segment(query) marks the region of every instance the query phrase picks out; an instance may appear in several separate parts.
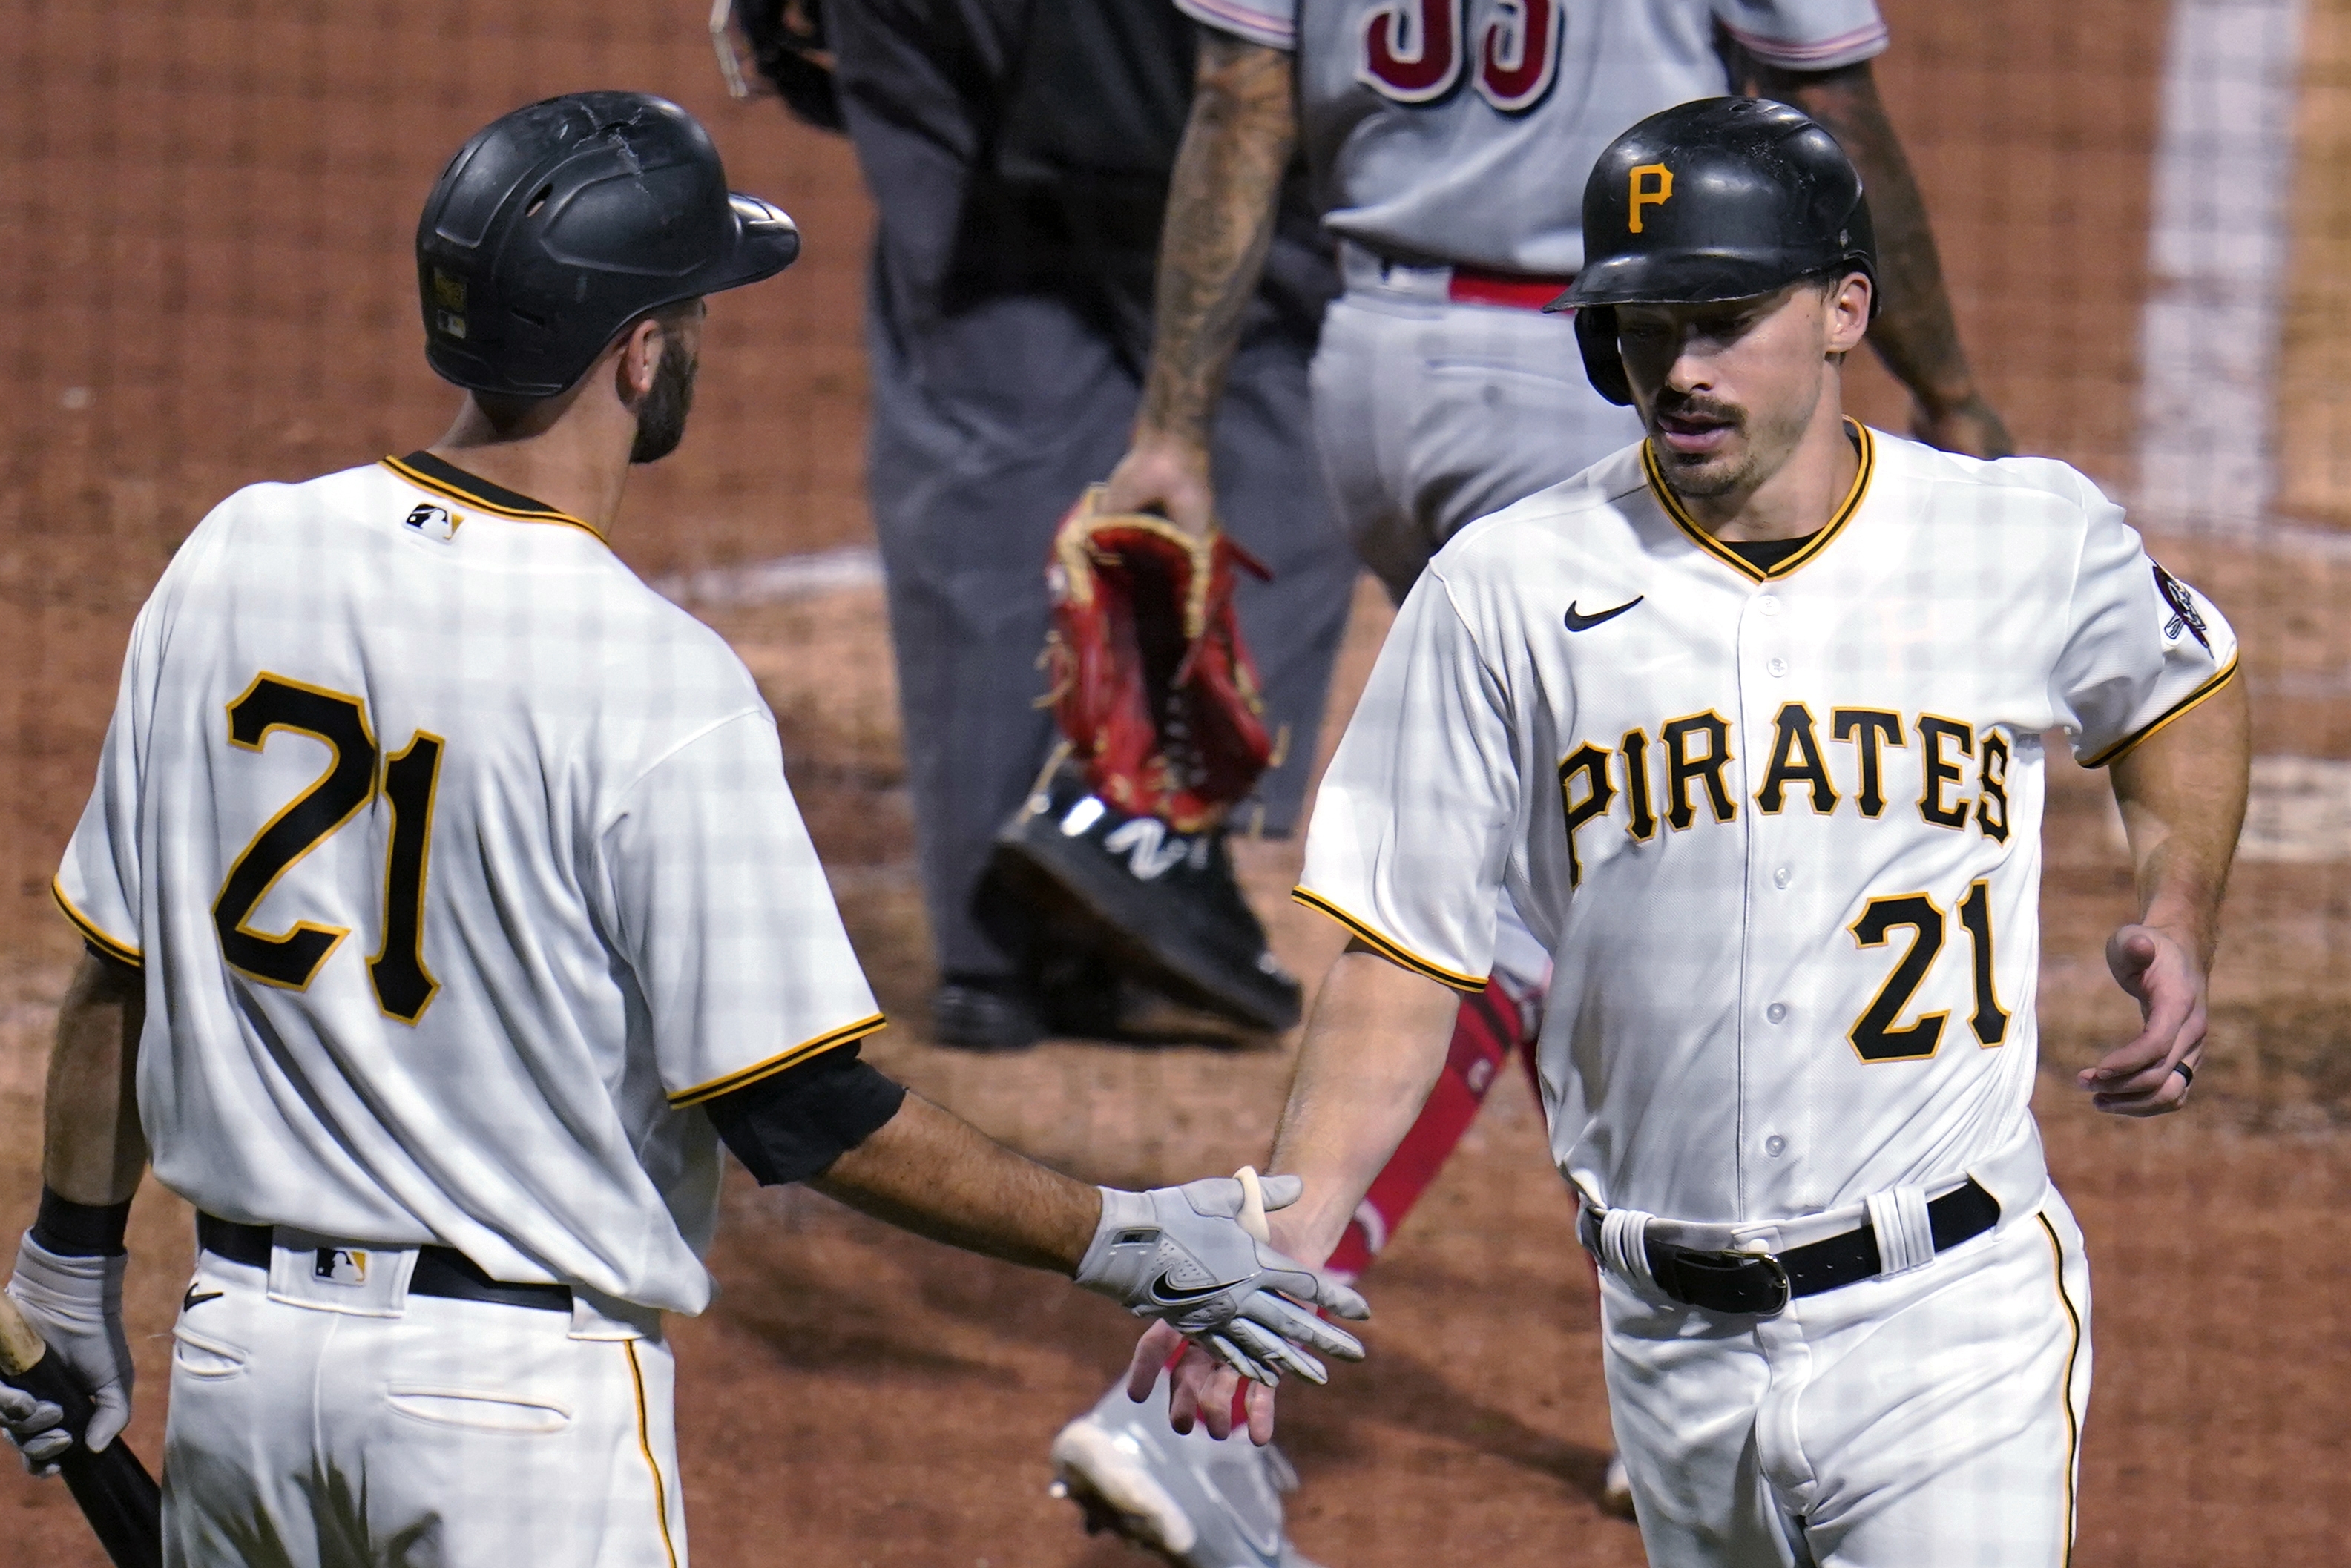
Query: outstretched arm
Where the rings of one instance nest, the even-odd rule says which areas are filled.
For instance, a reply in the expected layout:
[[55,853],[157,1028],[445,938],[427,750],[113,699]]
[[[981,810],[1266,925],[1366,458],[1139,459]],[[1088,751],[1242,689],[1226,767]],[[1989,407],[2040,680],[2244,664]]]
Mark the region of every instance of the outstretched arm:
[[1193,106],[1173,172],[1156,276],[1153,354],[1130,449],[1110,476],[1104,510],[1156,510],[1195,536],[1206,533],[1215,516],[1209,455],[1209,425],[1239,336],[1244,311],[1258,287],[1275,227],[1280,188],[1297,136],[1290,56],[1281,51],[1202,28]]
[[2136,875],[2140,917],[2116,930],[2107,944],[2107,962],[2118,984],[2140,1002],[2142,1031],[2078,1076],[2098,1110],[2143,1117],[2179,1110],[2188,1093],[2188,1080],[2174,1068],[2184,1062],[2191,1073],[2201,1058],[2206,1028],[2209,974],[2219,936],[2218,914],[2245,810],[2251,747],[2248,701],[2242,679],[2232,681],[2111,766],[2112,784],[2124,819]]
[[[1308,1023],[1269,1169],[1304,1178],[1301,1201],[1270,1217],[1271,1243],[1290,1256],[1317,1267],[1329,1257],[1365,1193],[1411,1127],[1445,1065],[1459,997],[1445,986],[1389,961],[1358,940],[1351,943],[1323,982]],[[1171,1392],[1170,1420],[1187,1432],[1196,1416],[1219,1439],[1230,1433],[1237,1377],[1205,1354],[1187,1350]],[[1176,1334],[1156,1327],[1143,1336],[1130,1365],[1129,1393],[1141,1400],[1178,1345]],[[1270,1440],[1274,1422],[1274,1389],[1252,1385],[1245,1403],[1249,1431],[1258,1444]]]
[[1828,130],[1848,154],[1862,176],[1876,232],[1882,307],[1867,340],[1915,398],[1914,430],[1921,438],[1948,450],[1985,457],[2008,455],[2014,448],[2005,426],[1978,387],[1958,334],[1923,197],[1875,83],[1868,61],[1820,74],[1791,72],[1749,58],[1741,90],[1797,106]]
[[809,1182],[822,1193],[888,1223],[934,1239],[1020,1265],[1074,1274],[1094,1235],[1102,1207],[1100,1189],[1050,1170],[990,1140],[969,1124],[910,1092],[896,1114]]

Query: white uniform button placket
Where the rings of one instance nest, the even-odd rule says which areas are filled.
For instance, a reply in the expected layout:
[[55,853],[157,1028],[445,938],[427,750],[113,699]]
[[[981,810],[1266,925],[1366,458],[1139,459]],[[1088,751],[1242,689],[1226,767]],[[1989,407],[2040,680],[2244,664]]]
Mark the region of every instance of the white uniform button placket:
[[1789,667],[1785,660],[1775,655],[1767,660],[1765,666],[1767,673],[1773,677],[1782,678],[1787,675]]
[[1775,616],[1781,613],[1782,606],[1781,602],[1773,594],[1763,594],[1755,599],[1755,608],[1762,614],[1768,616]]
[[1777,1158],[1783,1155],[1788,1145],[1785,1138],[1777,1134],[1772,1134],[1765,1139],[1763,1147],[1768,1156]]
[[1789,1010],[1785,1003],[1774,1002],[1766,1009],[1767,1020],[1774,1024],[1783,1023],[1786,1019]]
[[1771,879],[1774,886],[1781,890],[1785,890],[1790,886],[1792,880],[1792,868],[1783,864],[1773,871]]

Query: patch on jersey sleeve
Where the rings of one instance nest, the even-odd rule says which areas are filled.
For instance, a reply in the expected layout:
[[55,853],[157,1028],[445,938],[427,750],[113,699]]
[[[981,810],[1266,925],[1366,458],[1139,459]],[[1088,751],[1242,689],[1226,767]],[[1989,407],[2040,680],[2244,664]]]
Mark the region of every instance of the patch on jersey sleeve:
[[2210,653],[2211,649],[2207,624],[2195,604],[2193,595],[2185,584],[2170,574],[2158,563],[2151,563],[2156,585],[2171,614],[2163,630],[2167,641],[2176,642],[2184,631],[2190,635]]
[[445,508],[434,504],[419,504],[404,518],[405,525],[426,537],[444,542],[451,541],[464,519],[462,515],[453,514]]

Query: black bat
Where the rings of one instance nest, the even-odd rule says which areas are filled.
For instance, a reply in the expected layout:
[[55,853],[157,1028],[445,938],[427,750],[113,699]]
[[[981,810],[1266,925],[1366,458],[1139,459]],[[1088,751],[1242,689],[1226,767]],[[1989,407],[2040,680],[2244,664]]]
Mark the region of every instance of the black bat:
[[58,1461],[62,1478],[115,1568],[162,1568],[161,1489],[120,1437],[101,1452],[91,1453],[79,1440],[94,1411],[91,1400],[70,1378],[11,1298],[0,1292],[0,1379],[64,1410],[64,1428],[75,1436],[74,1445]]

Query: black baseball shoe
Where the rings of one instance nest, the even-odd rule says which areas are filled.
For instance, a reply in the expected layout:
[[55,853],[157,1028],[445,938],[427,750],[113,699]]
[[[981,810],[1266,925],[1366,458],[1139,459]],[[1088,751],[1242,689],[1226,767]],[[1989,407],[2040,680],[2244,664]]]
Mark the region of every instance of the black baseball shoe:
[[1257,1030],[1279,1031],[1295,1025],[1301,1015],[1300,984],[1272,957],[1265,933],[1238,888],[1223,832],[1179,834],[1154,817],[1125,813],[1090,792],[1076,767],[1064,765],[998,835],[988,872],[1005,895],[1038,911],[1066,936],[1103,955],[1113,966],[1155,991]]

